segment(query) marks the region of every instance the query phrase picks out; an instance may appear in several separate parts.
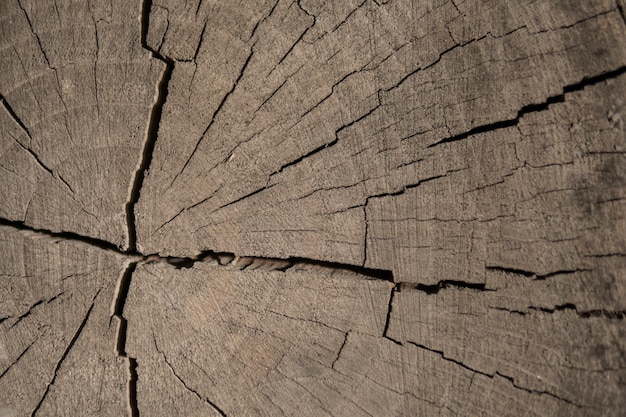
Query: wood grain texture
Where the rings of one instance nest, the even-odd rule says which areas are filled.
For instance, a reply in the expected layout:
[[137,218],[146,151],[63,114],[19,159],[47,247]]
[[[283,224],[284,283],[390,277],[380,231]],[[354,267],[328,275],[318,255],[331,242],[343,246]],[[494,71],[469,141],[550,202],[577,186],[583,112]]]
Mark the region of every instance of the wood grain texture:
[[[286,271],[240,270],[203,263],[188,270],[176,270],[170,266],[150,265],[139,267],[133,279],[125,311],[128,322],[128,353],[138,359],[138,407],[149,415],[163,414],[202,415],[276,415],[282,408],[289,414],[296,413],[326,415],[325,407],[336,407],[348,414],[357,406],[339,393],[332,395],[341,402],[336,404],[332,398],[315,398],[321,394],[310,393],[309,389],[324,390],[329,396],[332,390],[316,380],[333,373],[332,366],[349,333],[354,332],[375,336],[383,335],[391,286],[389,282],[366,279],[362,276],[336,274],[290,269]],[[307,388],[307,381],[315,388]]]
[[[223,78],[214,68],[223,68],[213,44],[207,41],[212,31],[225,32],[218,22],[207,26],[195,63],[175,67],[154,158],[138,207],[138,243],[147,252],[196,254],[203,248],[259,256],[298,256],[357,264],[365,262],[365,207],[372,196],[398,192],[425,179],[465,167],[463,159],[451,167],[439,166],[428,156],[440,152],[428,146],[484,126],[515,119],[525,106],[544,103],[551,97],[561,95],[564,87],[621,68],[626,58],[623,42],[626,28],[618,9],[613,2],[559,4],[548,16],[540,2],[511,10],[509,3],[488,4],[484,16],[479,2],[464,2],[470,12],[458,11],[450,1],[439,4],[394,2],[381,6],[367,1],[323,36],[313,36],[316,20],[304,18],[300,30],[303,39],[279,45],[276,32],[281,33],[283,20],[293,22],[290,13],[310,17],[295,4],[279,2],[271,15],[261,20],[239,57],[239,65],[229,71],[230,78],[218,92],[212,91]],[[227,41],[230,55],[234,46],[244,41]],[[197,90],[211,95],[209,105]],[[248,39],[248,29],[238,36]]]
[[626,3],[622,0],[563,1],[445,0],[276,0],[234,1],[0,0],[0,250],[0,417],[57,415],[136,416],[622,416],[626,407]]
[[128,246],[125,206],[130,192],[131,178],[137,167],[144,144],[148,119],[154,100],[156,84],[164,67],[161,62],[150,59],[149,52],[141,48],[138,20],[139,5],[124,1],[102,2],[98,5],[85,1],[50,1],[6,0],[0,6],[1,25],[0,46],[0,140],[2,167],[0,174],[2,183],[0,216],[35,227],[56,231],[68,231],[107,240],[121,247]]
[[122,415],[127,412],[127,395],[128,364],[114,354],[117,335],[116,323],[111,321],[111,306],[118,278],[123,271],[124,258],[79,242],[73,242],[0,226],[0,249],[3,253],[2,272],[0,278],[0,412],[2,416],[35,415]]

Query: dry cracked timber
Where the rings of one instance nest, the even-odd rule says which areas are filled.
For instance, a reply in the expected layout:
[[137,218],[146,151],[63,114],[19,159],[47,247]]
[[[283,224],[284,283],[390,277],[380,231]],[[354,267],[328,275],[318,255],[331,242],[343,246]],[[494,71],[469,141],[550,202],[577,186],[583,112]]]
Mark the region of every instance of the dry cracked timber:
[[140,2],[7,0],[0,3],[0,248],[0,416],[97,415],[333,416],[621,415],[626,407],[626,37],[624,0],[563,1],[403,0],[217,2],[158,0]]

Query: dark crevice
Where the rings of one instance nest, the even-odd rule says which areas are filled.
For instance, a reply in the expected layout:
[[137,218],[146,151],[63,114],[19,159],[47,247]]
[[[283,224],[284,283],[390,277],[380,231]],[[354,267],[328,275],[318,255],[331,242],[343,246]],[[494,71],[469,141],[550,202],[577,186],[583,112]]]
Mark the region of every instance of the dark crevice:
[[442,289],[453,288],[490,292],[496,290],[487,289],[484,283],[473,283],[456,280],[443,280],[431,285],[427,284],[415,283],[401,282],[396,284],[397,289],[398,291],[411,290],[415,290],[423,292],[430,295],[438,294]]
[[543,111],[547,110],[551,104],[564,103],[566,94],[582,90],[586,87],[600,83],[619,76],[626,73],[626,66],[623,66],[618,69],[583,79],[577,83],[565,86],[562,94],[549,97],[542,103],[531,104],[522,107],[514,118],[483,125],[475,127],[466,132],[443,139],[427,146],[428,149],[442,144],[459,141],[467,138],[473,135],[501,129],[517,126],[521,118],[526,114]]
[[335,131],[335,139],[318,147],[294,160],[283,165],[277,170],[270,175],[270,178],[275,175],[279,174],[286,169],[299,163],[305,159],[337,144],[339,139],[338,136],[340,132],[350,127],[359,122],[365,118],[371,115],[374,111],[380,107],[380,102],[367,112],[361,116],[354,120],[342,126]]
[[496,310],[501,311],[505,311],[511,314],[515,314],[518,315],[523,316],[527,315],[527,313],[523,311],[520,310],[510,309],[503,307],[488,307]]
[[430,181],[442,178],[448,174],[456,171],[450,171],[442,175],[438,175],[426,178],[419,181],[413,184],[407,185],[398,190],[393,192],[383,193],[378,194],[367,197],[365,205],[367,206],[370,199],[397,196],[404,194],[408,189],[416,188],[421,185]]
[[249,198],[253,196],[269,189],[273,187],[275,185],[274,184],[267,186],[267,185],[261,188],[249,193],[230,202],[221,206],[213,211],[217,211],[240,202],[245,199]]
[[299,163],[305,159],[329,147],[331,147],[337,143],[338,139],[336,137],[333,141],[324,144],[318,147],[294,160],[283,165],[270,176],[279,174],[288,168]]
[[14,228],[23,231],[27,231],[48,236],[55,239],[66,240],[81,242],[88,245],[108,251],[113,251],[122,254],[122,253],[130,255],[140,255],[135,252],[124,252],[115,245],[107,241],[77,234],[78,233],[64,231],[56,232],[46,229],[42,229],[31,227],[20,221],[16,221],[0,218],[0,226],[5,226]]
[[40,400],[35,407],[31,413],[31,417],[35,416],[46,398],[51,386],[54,384],[58,374],[58,372],[67,356],[77,340],[85,326],[95,305],[95,301],[101,290],[98,290],[95,295],[91,301],[91,305],[88,310],[85,316],[63,353],[56,366],[55,367],[52,379],[48,384]]
[[209,123],[195,145],[189,157],[179,172],[174,176],[167,189],[171,188],[178,178],[186,169],[198,150],[201,143],[213,125],[216,119],[229,97],[233,94],[242,78],[254,54],[254,49],[255,43],[250,48],[250,52],[240,71],[239,75],[234,81],[229,91],[226,92],[218,106],[214,112]]
[[553,313],[557,311],[569,310],[573,310],[576,311],[576,307],[575,305],[570,303],[566,303],[566,304],[559,305],[552,308],[538,307],[530,306],[529,309],[534,310],[540,311],[546,313]]
[[345,18],[329,31],[325,33],[320,37],[317,39],[319,39],[323,38],[329,34],[333,33],[336,31],[349,20],[352,15],[358,11],[367,1],[368,0],[364,0],[353,9],[350,12]]
[[226,266],[241,270],[259,270],[286,272],[292,269],[296,271],[317,270],[327,270],[336,273],[345,272],[351,274],[356,274],[371,279],[394,282],[392,271],[383,269],[367,268],[363,266],[298,257],[277,258],[246,256],[239,256],[229,252],[216,252],[208,250],[192,257],[171,257],[155,255],[144,256],[143,260],[148,263],[167,263],[179,269],[193,267],[196,262],[215,262],[221,266]]
[[129,290],[132,276],[136,269],[137,263],[132,261],[127,267],[120,279],[116,292],[112,317],[116,317],[119,321],[118,334],[117,333],[116,348],[117,354],[120,356],[126,357],[125,347],[127,322],[123,315],[124,307]]
[[138,364],[135,358],[129,358],[129,374],[128,389],[129,403],[130,413],[131,417],[139,417],[139,412],[137,400],[137,385],[138,377],[137,370]]
[[393,306],[393,302],[396,291],[400,290],[397,284],[391,289],[388,304],[387,313],[384,327],[382,337],[387,339],[398,345],[402,345],[402,343],[397,340],[392,338],[387,334],[389,329],[392,311]]
[[535,277],[536,273],[535,272],[519,269],[506,267],[494,266],[488,266],[484,268],[489,271],[496,271],[511,274],[517,275],[521,275],[525,277]]
[[591,269],[579,268],[581,269],[577,269],[559,270],[540,275],[536,275],[535,279],[538,280],[544,280],[551,277],[559,275],[563,275],[574,274],[584,272],[588,272],[592,271]]
[[313,21],[303,30],[298,38],[282,56],[274,67],[275,68],[279,66],[291,53],[298,44],[303,41],[304,37],[312,27],[314,27],[316,23],[316,16],[308,12],[301,4],[301,0],[297,0],[295,4],[308,16],[312,17]]
[[163,106],[167,99],[169,82],[171,78],[174,67],[174,60],[162,55],[157,51],[147,45],[147,37],[150,11],[152,6],[152,0],[144,0],[141,13],[141,44],[143,48],[151,52],[152,57],[164,63],[165,67],[157,87],[156,97],[149,118],[145,142],[138,169],[135,172],[131,188],[129,200],[126,205],[126,212],[128,228],[128,252],[135,252],[137,249],[137,236],[135,220],[135,206],[139,199],[141,190],[145,177],[145,175],[151,164],[154,149],[157,139],[162,113]]
[[368,268],[356,265],[325,261],[295,257],[291,257],[286,259],[288,261],[293,263],[293,267],[297,268],[299,266],[313,266],[320,267],[335,271],[346,271],[351,272],[373,279],[386,281],[390,282],[394,282],[393,274],[391,270]]
[[33,304],[26,312],[19,316],[15,322],[9,326],[7,330],[9,330],[16,326],[19,322],[27,317],[31,314],[32,310],[36,308],[38,306],[44,303],[45,300],[41,299]]
[[609,319],[626,319],[626,310],[619,311],[602,309],[600,310],[591,310],[579,312],[577,311],[578,315],[583,318],[598,317],[603,317]]
[[54,70],[54,69],[51,65],[47,55],[43,47],[40,39],[39,36],[35,30],[28,14],[22,4],[21,0],[17,0],[18,5],[24,14],[25,17],[32,33],[35,37],[39,47],[46,62],[49,68]]
[[538,274],[535,272],[527,270],[513,268],[497,266],[488,266],[484,269],[492,271],[497,271],[510,274],[519,275],[526,277],[533,278],[536,280],[544,280],[550,278],[554,276],[563,275],[574,274],[584,272],[589,272],[593,270],[589,269],[583,268],[570,269],[566,269],[553,271],[543,274]]
[[529,306],[528,308],[531,310],[540,311],[544,313],[551,314],[559,311],[570,310],[574,311],[579,317],[584,318],[596,318],[601,317],[609,319],[616,319],[620,320],[626,318],[626,310],[613,310],[599,309],[583,311],[579,311],[575,305],[571,303],[567,303],[560,305],[558,305],[552,308],[542,307]]
[[20,361],[29,350],[37,341],[38,340],[35,340],[26,347],[10,365],[1,373],[0,374],[0,379],[5,376],[6,373],[15,365]]
[[419,67],[411,71],[400,79],[396,84],[386,89],[385,92],[391,91],[397,88],[402,84],[408,79],[420,71],[424,71],[432,67],[437,64],[442,60],[444,56],[450,53],[454,50],[459,48],[463,48],[473,43],[479,42],[491,34],[486,34],[478,38],[473,39],[461,44],[456,44],[442,51],[434,61],[423,67]]
[[26,134],[31,141],[32,137],[28,129],[9,104],[4,96],[0,94],[0,100],[5,108],[5,109],[9,114],[11,117]]
[[251,41],[255,34],[261,23],[268,19],[274,12],[280,0],[277,0],[272,7],[268,13],[268,14],[263,17],[259,20],[257,22],[252,30],[250,35],[246,41],[247,42]]
[[129,361],[128,398],[129,409],[131,417],[137,417],[139,414],[137,403],[137,372],[136,370],[138,365],[136,359],[129,356],[126,351],[127,329],[128,322],[123,315],[124,307],[128,294],[133,273],[136,270],[137,262],[131,262],[122,275],[119,281],[115,296],[112,319],[115,316],[118,320],[117,336],[115,346],[115,350],[118,356],[125,358]]
[[[20,230],[44,235],[56,239],[80,242],[108,251],[112,251],[120,255],[128,257],[132,262],[126,272],[121,284],[116,302],[115,314],[121,314],[123,309],[123,301],[127,293],[132,270],[138,262],[153,263],[167,263],[179,269],[184,268],[191,268],[195,263],[204,261],[215,262],[222,266],[232,266],[239,269],[246,269],[250,264],[261,265],[261,269],[284,271],[291,269],[299,270],[311,267],[339,272],[343,271],[357,274],[369,278],[393,282],[393,276],[392,271],[383,269],[369,268],[357,265],[298,257],[277,258],[246,256],[238,256],[230,252],[217,252],[210,250],[203,251],[197,255],[189,257],[163,256],[156,254],[145,255],[137,252],[122,251],[114,245],[109,242],[80,235],[70,232],[54,232],[42,229],[35,229],[18,222],[0,218],[0,225],[8,226]],[[237,261],[243,259],[251,260],[245,265]],[[282,266],[275,267],[276,263]]]
[[[16,139],[14,137],[14,141],[25,151],[31,155],[39,166],[53,177],[58,179],[69,189],[72,194],[75,194],[72,188],[66,180],[59,174],[55,174],[55,172],[44,163],[41,159],[30,147],[26,146]],[[27,128],[12,108],[7,101],[5,97],[0,94],[0,100],[4,107],[7,112],[23,131],[27,136],[32,143],[33,138]]]

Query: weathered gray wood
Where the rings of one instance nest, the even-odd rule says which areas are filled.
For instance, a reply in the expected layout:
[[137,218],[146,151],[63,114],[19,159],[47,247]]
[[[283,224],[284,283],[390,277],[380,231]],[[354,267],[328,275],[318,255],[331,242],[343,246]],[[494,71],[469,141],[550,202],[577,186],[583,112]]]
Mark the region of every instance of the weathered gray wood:
[[72,415],[359,416],[469,416],[622,415],[626,405],[626,132],[626,25],[624,1],[376,0],[140,1],[0,0],[0,250],[0,416]]

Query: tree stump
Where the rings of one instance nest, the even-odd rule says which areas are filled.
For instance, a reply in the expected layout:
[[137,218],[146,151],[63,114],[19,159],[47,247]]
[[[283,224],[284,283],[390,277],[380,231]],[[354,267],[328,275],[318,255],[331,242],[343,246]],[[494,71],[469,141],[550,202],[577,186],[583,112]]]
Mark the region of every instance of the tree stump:
[[622,0],[565,1],[443,0],[256,0],[251,2],[78,0],[8,0],[0,2],[0,248],[0,416],[118,415],[251,416],[621,416],[626,408],[626,3]]

